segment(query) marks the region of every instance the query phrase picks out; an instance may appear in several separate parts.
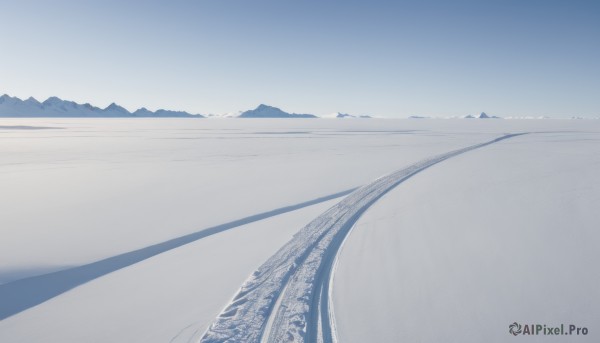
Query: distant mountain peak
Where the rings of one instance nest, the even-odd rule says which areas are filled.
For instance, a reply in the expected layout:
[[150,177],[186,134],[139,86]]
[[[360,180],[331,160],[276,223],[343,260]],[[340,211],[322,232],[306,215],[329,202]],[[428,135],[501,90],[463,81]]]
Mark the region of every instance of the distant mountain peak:
[[316,118],[316,116],[311,114],[301,114],[289,113],[282,110],[276,107],[270,106],[265,104],[261,104],[253,110],[249,110],[241,113],[238,118]]
[[279,110],[279,108],[272,106],[271,106],[264,104],[260,104],[260,106],[259,104],[255,110],[270,109],[275,109]]
[[41,107],[42,105],[38,100],[33,97],[29,97],[24,101],[25,103],[30,104],[37,107]]
[[462,118],[467,119],[501,119],[500,117],[496,116],[490,116],[485,113],[486,112],[481,112],[480,114],[476,116],[474,115],[467,115],[462,117]]
[[4,95],[0,96],[0,103],[3,103],[9,100],[14,99],[12,97],[6,94],[2,94]]
[[45,105],[50,105],[57,104],[63,102],[61,99],[55,96],[51,96],[53,97],[50,97],[44,101],[43,102],[42,104]]
[[130,113],[126,109],[119,105],[113,102],[103,110],[108,111],[117,111]]

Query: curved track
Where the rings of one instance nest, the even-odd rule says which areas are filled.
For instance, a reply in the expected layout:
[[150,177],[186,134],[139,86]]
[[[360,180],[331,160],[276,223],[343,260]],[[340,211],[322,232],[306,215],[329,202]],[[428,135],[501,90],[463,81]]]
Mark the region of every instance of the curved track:
[[355,189],[351,189],[319,198],[257,214],[205,229],[142,248],[117,255],[87,264],[55,272],[26,278],[0,285],[0,320],[4,319],[45,302],[76,287],[113,272],[148,259],[154,256],[180,247],[212,235],[255,222],[310,206],[347,195]]
[[336,342],[336,337],[329,294],[332,271],[337,253],[343,241],[359,217],[374,203],[386,193],[402,182],[427,168],[454,156],[523,134],[508,134],[490,141],[455,150],[420,161],[410,166],[378,179],[371,183],[358,189],[304,227],[274,255],[261,266],[242,286],[232,301],[223,311],[202,337],[201,342],[280,342],[284,341],[303,342]]

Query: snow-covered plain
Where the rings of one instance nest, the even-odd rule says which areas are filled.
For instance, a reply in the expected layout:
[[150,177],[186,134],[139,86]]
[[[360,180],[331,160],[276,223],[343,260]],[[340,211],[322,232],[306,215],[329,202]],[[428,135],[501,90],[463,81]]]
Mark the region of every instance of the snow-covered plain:
[[[332,289],[333,307],[339,341],[439,340],[447,328],[459,340],[507,340],[508,324],[518,320],[552,323],[559,319],[591,327],[598,321],[600,278],[594,264],[599,237],[595,227],[600,222],[592,209],[600,205],[597,174],[600,169],[600,123],[596,121],[544,120],[458,120],[214,119],[0,119],[0,284],[0,319],[0,341],[17,342],[62,341],[185,342],[199,339],[252,273],[308,223],[343,199],[344,192],[433,156],[496,139],[508,133],[537,132],[503,141],[451,158],[409,178],[376,202],[358,222],[339,253]],[[506,305],[508,298],[526,297],[535,290],[534,304],[560,290],[572,292],[571,297],[557,300],[559,312],[548,318],[548,303],[536,309],[522,302],[513,308]],[[552,279],[547,263],[532,274],[525,268],[546,259],[561,269],[576,262],[566,279]],[[35,292],[64,281],[69,285],[30,304],[18,297],[19,292]],[[473,318],[484,318],[474,310],[486,305],[486,324],[464,332],[459,328]],[[526,242],[540,235],[536,249],[525,250]],[[193,238],[177,244],[161,244],[186,235]],[[207,235],[193,235],[207,228],[222,228]],[[527,239],[511,243],[524,229]],[[508,266],[521,280],[506,276]],[[501,269],[494,275],[485,268],[491,265]],[[133,260],[118,257],[135,251]],[[558,285],[554,288],[537,289],[546,283]],[[571,303],[572,316],[563,314]],[[94,276],[80,279],[81,274],[90,272]]]
[[597,131],[528,134],[456,157],[423,172],[396,188],[377,202],[358,222],[348,237],[340,254],[332,292],[340,342],[398,342],[409,341],[432,342],[450,341],[473,342],[505,342],[509,340],[508,325],[514,322],[556,326],[574,324],[590,328],[589,336],[568,337],[530,336],[531,341],[598,341],[597,326],[600,321],[600,249],[600,180],[600,136]]

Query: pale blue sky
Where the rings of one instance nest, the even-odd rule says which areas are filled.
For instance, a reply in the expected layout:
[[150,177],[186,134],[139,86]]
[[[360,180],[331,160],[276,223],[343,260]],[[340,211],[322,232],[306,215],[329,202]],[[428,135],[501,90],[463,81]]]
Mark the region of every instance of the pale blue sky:
[[224,0],[202,1],[0,1],[0,92],[24,98],[32,95],[41,100],[53,95],[103,107],[114,101],[131,110],[144,106],[151,109],[164,108],[201,113],[224,113],[256,107],[261,102],[294,112],[325,114],[336,111],[392,117],[404,117],[415,114],[440,116],[474,114],[483,111],[497,115],[599,116],[600,109],[600,1],[510,1],[298,1]]

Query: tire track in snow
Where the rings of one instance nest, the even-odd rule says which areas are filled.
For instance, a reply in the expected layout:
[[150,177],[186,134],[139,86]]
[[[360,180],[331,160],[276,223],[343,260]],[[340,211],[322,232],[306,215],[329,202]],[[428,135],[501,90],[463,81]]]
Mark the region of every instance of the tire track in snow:
[[[358,218],[374,203],[386,193],[402,182],[425,169],[452,157],[507,139],[524,134],[520,133],[505,135],[487,142],[452,151],[420,161],[410,166],[378,179],[371,183],[358,189],[308,224],[251,275],[243,285],[230,303],[207,330],[200,341],[204,343],[231,342],[247,343],[292,341],[297,342],[336,342],[335,331],[329,297],[332,271],[338,249]],[[269,330],[266,332],[267,322]]]
[[0,320],[4,319],[47,301],[78,286],[118,270],[132,265],[157,255],[215,234],[251,223],[341,197],[351,193],[354,189],[344,191],[319,198],[257,214],[205,229],[132,251],[80,266],[45,274],[24,278],[0,285]]

